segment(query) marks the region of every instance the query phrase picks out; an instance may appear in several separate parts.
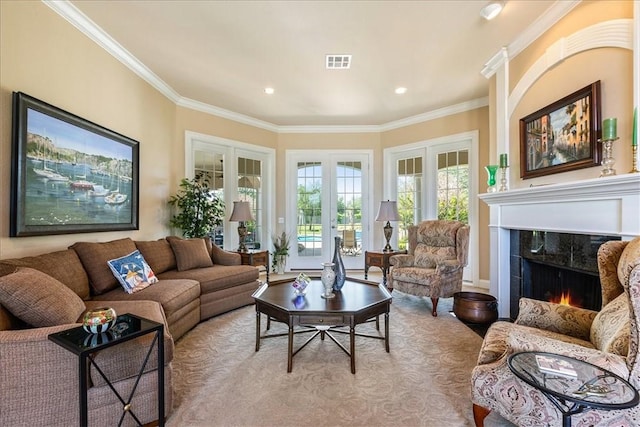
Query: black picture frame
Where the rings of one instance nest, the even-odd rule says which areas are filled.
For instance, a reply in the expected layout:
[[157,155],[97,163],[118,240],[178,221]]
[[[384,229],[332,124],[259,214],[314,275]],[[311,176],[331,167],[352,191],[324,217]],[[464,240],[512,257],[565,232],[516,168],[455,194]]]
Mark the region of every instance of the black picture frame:
[[520,154],[521,178],[526,179],[600,165],[602,156],[602,146],[599,142],[601,117],[600,80],[589,85],[525,117],[520,120]]
[[13,92],[13,102],[10,236],[14,237],[129,230],[137,230],[139,217],[138,195],[139,189],[139,142],[21,92]]

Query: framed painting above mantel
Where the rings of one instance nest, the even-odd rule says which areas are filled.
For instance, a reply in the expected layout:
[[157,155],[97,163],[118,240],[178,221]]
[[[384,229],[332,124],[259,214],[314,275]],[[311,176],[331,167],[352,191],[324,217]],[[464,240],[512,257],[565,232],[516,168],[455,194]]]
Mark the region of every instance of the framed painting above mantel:
[[600,80],[585,87],[525,117],[520,120],[520,156],[521,178],[526,179],[600,165],[602,154],[602,146],[599,142],[601,117],[600,96]]
[[21,92],[13,92],[12,172],[10,237],[17,237],[104,231],[138,230],[139,142],[79,117]]

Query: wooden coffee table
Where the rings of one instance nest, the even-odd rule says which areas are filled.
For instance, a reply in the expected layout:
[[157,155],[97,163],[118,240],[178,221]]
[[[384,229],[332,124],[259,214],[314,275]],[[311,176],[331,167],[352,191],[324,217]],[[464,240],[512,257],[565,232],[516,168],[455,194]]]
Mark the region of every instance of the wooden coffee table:
[[[388,290],[381,284],[369,281],[347,278],[341,292],[335,292],[336,297],[331,299],[322,299],[323,287],[319,278],[313,278],[307,289],[306,296],[296,297],[292,286],[293,278],[264,284],[253,294],[256,308],[256,352],[260,347],[261,339],[288,335],[288,359],[287,372],[292,372],[292,358],[319,334],[322,340],[326,335],[333,341],[351,358],[351,372],[355,375],[355,335],[384,340],[386,352],[389,352],[389,314],[392,297]],[[385,330],[383,336],[360,334],[355,333],[355,326],[374,319],[379,330],[378,316],[384,315]],[[261,335],[261,314],[266,314],[268,319],[284,323],[288,326],[288,333]],[[332,328],[341,326],[349,326],[350,346],[348,350],[332,336],[330,332],[341,332]],[[293,351],[293,337],[295,333],[304,333],[315,332],[298,350]]]

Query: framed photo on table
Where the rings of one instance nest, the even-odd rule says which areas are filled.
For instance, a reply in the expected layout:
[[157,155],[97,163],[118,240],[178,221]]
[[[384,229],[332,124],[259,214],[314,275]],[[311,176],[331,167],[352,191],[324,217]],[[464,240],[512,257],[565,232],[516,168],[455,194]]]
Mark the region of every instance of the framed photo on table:
[[20,92],[13,92],[13,100],[11,217],[10,232],[11,237],[138,229],[139,142]]
[[603,148],[598,141],[600,135],[601,111],[600,104],[600,80],[589,85],[525,117],[520,120],[520,150],[521,178],[526,179],[600,165]]

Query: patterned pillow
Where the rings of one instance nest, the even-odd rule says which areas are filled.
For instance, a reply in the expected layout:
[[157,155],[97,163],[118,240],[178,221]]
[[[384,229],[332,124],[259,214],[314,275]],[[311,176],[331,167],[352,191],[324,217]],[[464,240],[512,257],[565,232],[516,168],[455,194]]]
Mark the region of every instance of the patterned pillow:
[[86,308],[82,299],[69,288],[56,279],[38,270],[26,267],[18,267],[14,273],[0,277],[0,304],[6,308],[16,317],[34,327],[44,327],[75,323]]
[[123,257],[110,260],[107,262],[111,270],[126,292],[130,294],[143,289],[154,283],[158,282],[158,279],[147,263],[144,259],[139,250],[135,251]]
[[592,344],[599,350],[624,356],[628,356],[628,351],[630,335],[630,318],[627,293],[623,293],[608,304],[596,315],[592,324],[590,339]]

